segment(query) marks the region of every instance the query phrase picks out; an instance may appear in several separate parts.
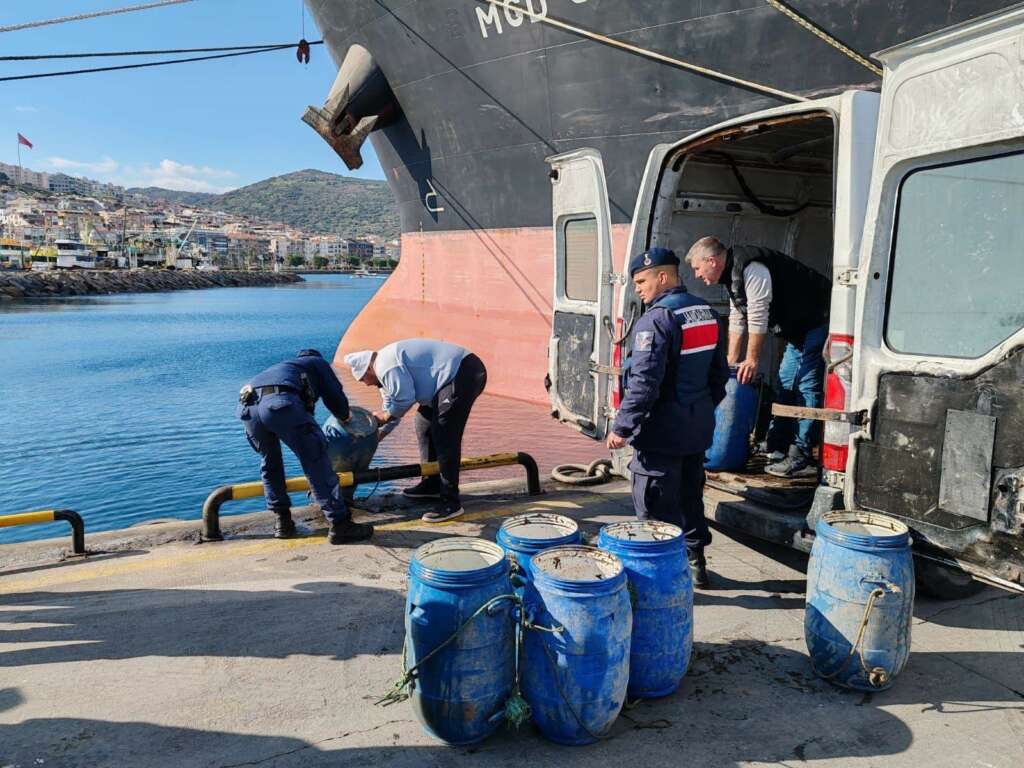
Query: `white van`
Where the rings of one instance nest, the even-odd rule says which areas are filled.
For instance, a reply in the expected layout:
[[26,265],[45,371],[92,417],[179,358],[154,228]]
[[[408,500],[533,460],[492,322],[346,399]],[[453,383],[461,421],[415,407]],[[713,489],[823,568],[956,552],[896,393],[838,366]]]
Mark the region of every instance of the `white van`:
[[[877,53],[885,68],[881,94],[861,91],[781,107],[731,120],[651,152],[634,212],[628,255],[656,245],[672,248],[681,258],[696,239],[713,234],[727,244],[759,244],[785,252],[833,279],[824,406],[813,415],[824,421],[821,482],[788,481],[756,471],[710,475],[705,502],[709,518],[771,540],[809,550],[818,514],[836,508],[880,511],[912,526],[921,585],[942,597],[966,594],[978,585],[970,577],[1024,592],[1024,9],[1018,6]],[[549,353],[549,390],[555,417],[601,440],[618,404],[619,367],[629,352],[631,326],[643,310],[622,270],[612,265],[609,209],[601,156],[591,149],[551,157],[556,265],[553,329]],[[723,288],[696,283],[684,262],[680,270],[688,289],[728,312]],[[770,375],[777,361],[767,358],[761,368]]]

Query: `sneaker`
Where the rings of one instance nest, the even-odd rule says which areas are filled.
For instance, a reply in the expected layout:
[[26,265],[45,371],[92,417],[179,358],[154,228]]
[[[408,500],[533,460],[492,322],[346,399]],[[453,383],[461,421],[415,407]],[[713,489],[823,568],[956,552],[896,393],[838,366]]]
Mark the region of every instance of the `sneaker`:
[[297,534],[297,530],[294,522],[289,513],[277,514],[274,526],[274,538],[279,539],[289,539],[294,538]]
[[814,463],[809,455],[796,446],[792,446],[787,457],[766,467],[765,472],[778,477],[791,478],[816,477],[818,473],[818,468]]
[[464,509],[460,503],[456,501],[443,502],[435,509],[423,515],[421,519],[426,522],[433,523],[438,523],[450,520],[459,517],[464,513]]
[[416,499],[421,498],[440,498],[440,484],[436,479],[424,478],[420,482],[413,486],[402,489],[402,495],[407,497]]
[[693,584],[695,588],[707,588],[709,585],[709,579],[706,566],[706,561],[703,549],[697,549],[695,550],[688,550],[688,558]]
[[346,520],[339,522],[331,522],[329,531],[328,540],[330,544],[335,545],[365,540],[370,538],[373,535],[374,529],[372,525],[356,523],[350,520]]
[[766,457],[767,463],[776,463],[784,459],[786,455],[783,451],[777,450],[770,450],[768,446],[767,439],[759,443],[756,448],[755,453]]

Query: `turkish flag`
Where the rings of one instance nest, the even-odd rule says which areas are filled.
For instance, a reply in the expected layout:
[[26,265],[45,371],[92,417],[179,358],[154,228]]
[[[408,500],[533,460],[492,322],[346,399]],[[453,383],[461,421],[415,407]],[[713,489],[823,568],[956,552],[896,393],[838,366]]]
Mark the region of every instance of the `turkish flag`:
[[19,132],[17,135],[19,145],[24,145],[29,148],[33,148],[33,144]]

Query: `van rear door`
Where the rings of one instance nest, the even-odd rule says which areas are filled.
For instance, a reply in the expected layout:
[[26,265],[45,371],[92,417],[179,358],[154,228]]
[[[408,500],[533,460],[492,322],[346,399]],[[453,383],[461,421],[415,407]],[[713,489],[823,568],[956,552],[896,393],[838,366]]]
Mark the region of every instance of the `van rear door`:
[[868,414],[867,426],[853,434],[845,500],[848,506],[891,514],[909,523],[922,553],[995,583],[1024,590],[1024,306],[1021,301],[1024,268],[1024,8],[984,17],[877,54],[885,66],[873,176],[860,268],[851,406]]
[[608,420],[608,368],[611,361],[613,276],[610,213],[604,170],[600,153],[592,149],[582,149],[548,158],[552,187],[555,271],[552,333],[549,343],[549,368],[547,382],[553,417],[596,439],[604,439]]

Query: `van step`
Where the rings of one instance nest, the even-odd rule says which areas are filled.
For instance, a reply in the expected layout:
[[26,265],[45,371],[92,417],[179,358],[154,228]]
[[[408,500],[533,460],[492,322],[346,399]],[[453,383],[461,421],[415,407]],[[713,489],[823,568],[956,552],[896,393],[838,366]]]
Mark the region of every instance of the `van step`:
[[742,531],[760,539],[809,552],[813,543],[813,533],[806,529],[805,515],[807,506],[800,510],[785,510],[754,501],[738,494],[722,490],[709,484],[704,493],[705,515],[711,520],[724,526]]

